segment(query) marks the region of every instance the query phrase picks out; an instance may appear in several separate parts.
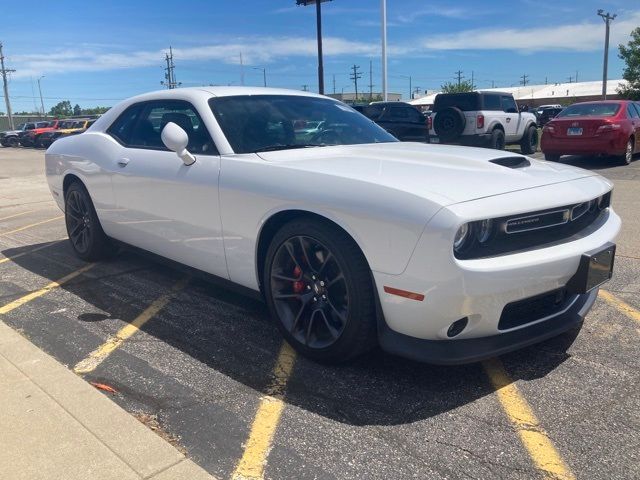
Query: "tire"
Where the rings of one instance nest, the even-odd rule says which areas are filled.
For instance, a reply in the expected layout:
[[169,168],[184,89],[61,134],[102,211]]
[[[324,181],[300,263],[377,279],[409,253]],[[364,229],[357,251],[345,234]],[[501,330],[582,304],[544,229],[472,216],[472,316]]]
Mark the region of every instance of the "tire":
[[39,148],[40,149],[45,148],[43,143],[41,139],[39,138],[35,140],[34,145],[35,148]]
[[65,223],[72,248],[77,256],[84,261],[92,262],[110,257],[115,249],[101,227],[100,223],[90,196],[84,185],[76,181],[69,186],[65,195]]
[[528,127],[524,133],[520,143],[521,151],[522,154],[527,155],[533,154],[537,151],[539,138],[537,127],[533,126]]
[[503,131],[497,128],[491,132],[491,136],[490,143],[491,148],[499,150],[504,150],[505,146],[505,135]]
[[555,154],[549,154],[545,153],[545,160],[548,161],[552,162],[556,162],[560,160],[561,155]]
[[629,138],[629,139],[626,145],[625,152],[624,154],[619,157],[619,160],[622,165],[628,165],[631,163],[633,156],[634,142],[633,138]]
[[434,119],[434,123],[433,127],[441,142],[450,142],[455,140],[463,133],[466,123],[466,119],[464,114],[458,107],[448,107],[438,112]]
[[10,137],[6,139],[6,145],[9,147],[14,147],[14,148],[19,146],[19,139],[16,137]]
[[363,254],[353,240],[339,228],[327,222],[310,219],[298,219],[285,224],[275,235],[267,251],[263,273],[264,294],[269,310],[279,329],[289,344],[303,355],[317,361],[327,363],[338,363],[347,361],[374,347],[377,339],[375,301],[371,271]]

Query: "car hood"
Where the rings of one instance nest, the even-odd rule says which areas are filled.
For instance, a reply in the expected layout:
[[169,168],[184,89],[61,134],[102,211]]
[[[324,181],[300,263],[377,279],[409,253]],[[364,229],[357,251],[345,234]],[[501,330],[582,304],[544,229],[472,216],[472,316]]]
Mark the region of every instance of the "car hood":
[[[456,203],[593,176],[598,175],[589,171],[567,165],[536,160],[512,152],[478,148],[405,142],[335,146],[288,150],[260,153],[261,158],[285,168],[291,168],[331,176],[337,176],[381,185],[386,187],[400,190],[438,202],[444,206]],[[531,165],[518,168],[513,168],[494,163],[492,161],[515,156],[529,161]]]

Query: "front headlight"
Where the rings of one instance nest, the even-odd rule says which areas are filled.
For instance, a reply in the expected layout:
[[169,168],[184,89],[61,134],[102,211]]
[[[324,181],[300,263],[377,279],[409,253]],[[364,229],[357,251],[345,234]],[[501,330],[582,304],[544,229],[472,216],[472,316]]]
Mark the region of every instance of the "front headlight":
[[471,231],[470,224],[466,223],[459,227],[454,238],[454,250],[458,252],[464,250],[468,243],[471,238]]
[[493,232],[493,221],[489,219],[477,222],[476,235],[477,240],[482,244],[486,243],[491,237]]

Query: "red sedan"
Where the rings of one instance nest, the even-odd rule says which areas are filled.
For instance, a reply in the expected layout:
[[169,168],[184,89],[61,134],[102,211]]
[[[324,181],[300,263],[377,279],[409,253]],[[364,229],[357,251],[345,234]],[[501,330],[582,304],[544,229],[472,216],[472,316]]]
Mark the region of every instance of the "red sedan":
[[640,152],[640,104],[631,101],[619,100],[617,101],[603,101],[575,103],[564,110],[544,127],[541,142],[541,149],[547,161],[558,161],[561,155],[614,155],[623,163],[628,165],[631,161],[634,153]]

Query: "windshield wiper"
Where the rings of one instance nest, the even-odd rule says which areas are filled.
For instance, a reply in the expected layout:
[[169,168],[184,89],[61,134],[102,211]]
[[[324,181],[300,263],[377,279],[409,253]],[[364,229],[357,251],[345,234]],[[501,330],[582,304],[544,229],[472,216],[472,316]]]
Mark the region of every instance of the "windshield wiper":
[[273,151],[291,149],[295,149],[317,147],[326,146],[322,144],[275,144],[267,146],[254,150],[254,153]]

